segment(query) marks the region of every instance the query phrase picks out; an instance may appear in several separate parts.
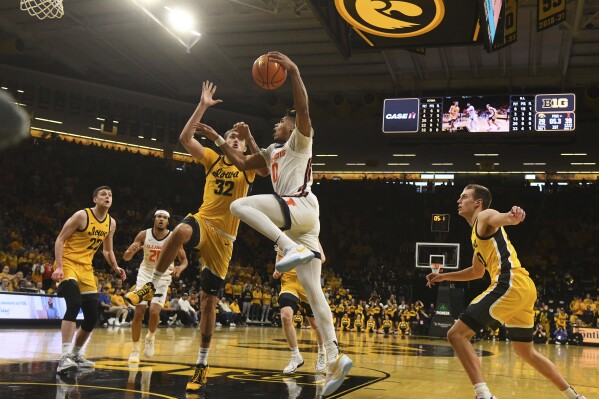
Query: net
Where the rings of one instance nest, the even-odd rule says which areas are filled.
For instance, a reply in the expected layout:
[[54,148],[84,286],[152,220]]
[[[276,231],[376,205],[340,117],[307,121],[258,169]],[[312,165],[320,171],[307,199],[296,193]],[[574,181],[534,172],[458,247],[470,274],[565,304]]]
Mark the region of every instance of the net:
[[443,265],[440,263],[431,263],[430,266],[432,273],[437,274],[439,274]]
[[27,11],[29,15],[34,16],[41,20],[45,19],[62,18],[64,14],[63,0],[20,0],[20,9],[23,11]]

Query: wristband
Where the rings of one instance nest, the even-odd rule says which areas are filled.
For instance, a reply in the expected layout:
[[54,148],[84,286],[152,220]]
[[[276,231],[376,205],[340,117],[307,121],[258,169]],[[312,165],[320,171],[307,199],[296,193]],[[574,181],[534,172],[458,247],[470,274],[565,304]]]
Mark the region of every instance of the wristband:
[[213,142],[219,147],[220,147],[225,144],[225,141],[222,136],[218,136],[218,138]]

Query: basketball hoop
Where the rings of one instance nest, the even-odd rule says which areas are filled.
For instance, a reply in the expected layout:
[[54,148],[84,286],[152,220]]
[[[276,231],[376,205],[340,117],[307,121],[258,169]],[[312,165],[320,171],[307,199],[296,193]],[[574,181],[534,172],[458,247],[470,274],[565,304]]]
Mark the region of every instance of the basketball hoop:
[[439,274],[443,265],[439,263],[431,263],[430,266],[431,270],[433,274]]
[[61,0],[20,0],[20,9],[23,11],[27,11],[29,15],[34,16],[41,20],[46,19],[62,18],[64,14],[63,1]]

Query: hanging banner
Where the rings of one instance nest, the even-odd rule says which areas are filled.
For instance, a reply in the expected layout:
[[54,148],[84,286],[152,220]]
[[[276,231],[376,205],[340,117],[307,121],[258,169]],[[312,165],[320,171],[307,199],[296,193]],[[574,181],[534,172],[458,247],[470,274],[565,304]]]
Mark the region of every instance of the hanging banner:
[[565,21],[566,17],[566,0],[538,0],[537,28],[537,32],[539,32],[557,25]]
[[517,41],[517,27],[518,5],[518,0],[507,0],[505,4],[505,13],[503,29],[503,40],[498,40],[494,43],[492,47],[493,51],[500,49],[509,45]]

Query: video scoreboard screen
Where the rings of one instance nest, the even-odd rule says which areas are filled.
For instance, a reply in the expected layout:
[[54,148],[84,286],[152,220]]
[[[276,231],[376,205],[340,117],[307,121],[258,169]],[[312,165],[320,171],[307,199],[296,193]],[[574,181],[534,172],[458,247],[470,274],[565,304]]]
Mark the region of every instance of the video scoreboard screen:
[[503,133],[566,132],[575,131],[575,94],[536,94],[538,95],[486,96],[461,96],[388,99],[384,100],[383,121],[383,133],[420,133],[429,134],[441,133],[485,134],[498,132]]

